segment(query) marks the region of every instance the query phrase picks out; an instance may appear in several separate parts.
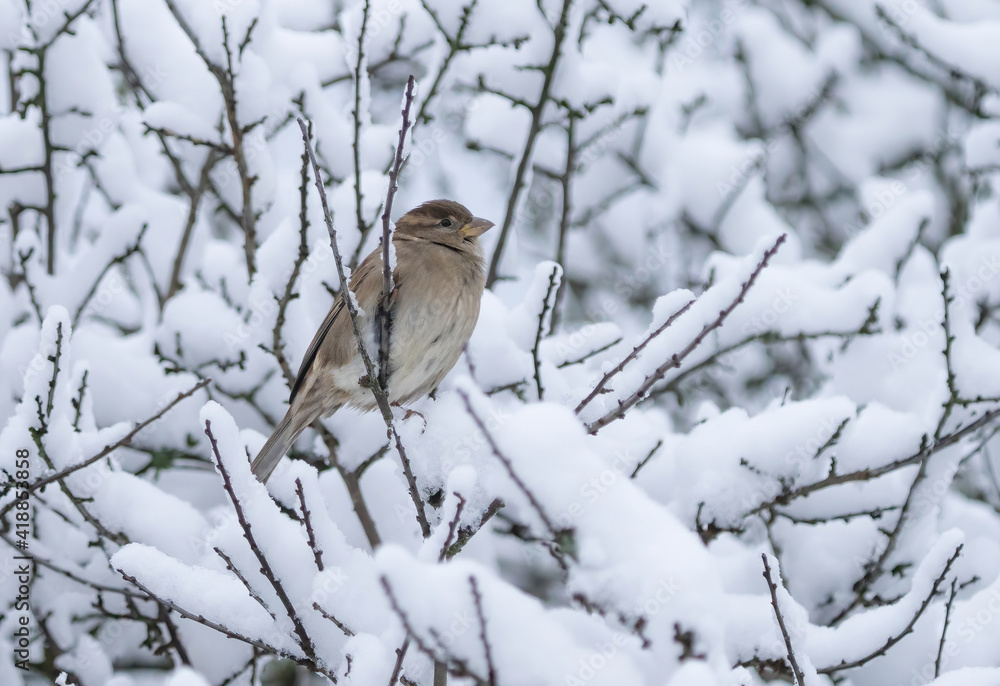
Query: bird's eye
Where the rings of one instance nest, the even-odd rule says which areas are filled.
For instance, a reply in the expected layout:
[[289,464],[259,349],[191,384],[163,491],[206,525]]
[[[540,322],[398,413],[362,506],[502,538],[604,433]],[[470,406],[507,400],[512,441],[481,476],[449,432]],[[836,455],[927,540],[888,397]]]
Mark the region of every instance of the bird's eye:
[[442,220],[441,219],[440,225],[443,227],[447,228],[451,226],[452,225],[452,221],[450,219],[446,218]]

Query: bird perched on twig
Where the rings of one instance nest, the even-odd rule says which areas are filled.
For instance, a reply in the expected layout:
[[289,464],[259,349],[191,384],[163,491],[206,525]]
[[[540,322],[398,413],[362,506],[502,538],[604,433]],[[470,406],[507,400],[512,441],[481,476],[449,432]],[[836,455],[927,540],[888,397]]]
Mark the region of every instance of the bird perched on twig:
[[[485,262],[478,238],[494,224],[474,216],[461,204],[447,200],[431,200],[399,218],[393,238],[396,258],[389,308],[392,325],[389,354],[389,402],[403,405],[432,391],[455,365],[477,322],[485,283]],[[289,410],[252,463],[252,472],[264,483],[302,431],[318,418],[327,417],[346,405],[366,411],[375,410],[376,402],[371,390],[359,383],[368,374],[358,349],[351,319],[340,294],[308,347],[291,392]],[[370,355],[378,349],[376,315],[383,284],[381,249],[376,249],[363,260],[351,278],[350,286],[359,307],[359,327]]]

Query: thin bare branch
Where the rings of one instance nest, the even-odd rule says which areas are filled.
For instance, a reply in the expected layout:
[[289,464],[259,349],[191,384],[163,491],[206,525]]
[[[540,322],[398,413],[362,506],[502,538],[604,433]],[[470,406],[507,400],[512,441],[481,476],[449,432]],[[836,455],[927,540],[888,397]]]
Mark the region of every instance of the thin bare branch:
[[614,421],[623,418],[626,412],[646,397],[653,386],[671,369],[680,367],[681,363],[698,347],[712,331],[722,326],[726,319],[744,299],[762,272],[787,238],[787,234],[781,234],[771,248],[766,250],[761,260],[757,265],[732,302],[719,313],[718,317],[704,326],[697,336],[681,351],[672,355],[670,359],[645,378],[638,388],[628,397],[617,402],[617,406],[595,421],[586,425],[588,432],[593,434]]
[[771,570],[767,553],[761,553],[764,567],[763,575],[767,582],[772,604],[779,628],[786,647],[788,661],[795,679],[795,683],[799,686],[806,686],[803,672],[797,661],[790,637],[777,598],[777,583],[772,580]]
[[392,241],[394,232],[391,220],[391,211],[395,194],[398,189],[398,177],[403,158],[406,136],[411,124],[410,112],[414,97],[415,78],[412,74],[408,77],[402,112],[402,120],[394,160],[388,176],[388,188],[382,216],[382,231],[381,246],[383,281],[383,287],[376,314],[376,333],[379,345],[379,382],[385,393],[389,394],[390,357],[392,326],[392,317],[391,300],[394,288],[393,277]]

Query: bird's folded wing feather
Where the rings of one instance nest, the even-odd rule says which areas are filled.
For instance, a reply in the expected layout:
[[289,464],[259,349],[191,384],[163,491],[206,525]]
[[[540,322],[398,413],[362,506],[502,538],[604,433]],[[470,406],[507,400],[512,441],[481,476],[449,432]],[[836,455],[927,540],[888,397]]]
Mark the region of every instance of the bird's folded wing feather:
[[[357,352],[356,342],[350,317],[341,294],[336,299],[308,347],[304,356],[289,398],[289,403],[293,402],[315,362],[321,348],[325,347],[334,367],[339,367],[349,364]],[[351,279],[351,289],[355,294],[358,303],[365,312],[359,323],[363,332],[374,312],[382,286],[380,249],[376,249],[365,258],[355,271]]]

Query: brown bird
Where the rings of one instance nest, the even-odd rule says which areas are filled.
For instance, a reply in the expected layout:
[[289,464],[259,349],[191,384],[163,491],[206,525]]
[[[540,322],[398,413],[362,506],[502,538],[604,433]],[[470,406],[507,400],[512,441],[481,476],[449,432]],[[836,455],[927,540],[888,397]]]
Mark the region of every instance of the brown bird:
[[[394,287],[389,308],[392,324],[389,357],[389,402],[403,405],[432,391],[455,365],[477,322],[485,283],[484,257],[478,238],[494,224],[474,216],[461,204],[448,200],[435,200],[423,204],[399,218],[393,238],[397,261],[393,274]],[[340,294],[308,347],[290,395],[290,408],[252,463],[252,472],[264,483],[303,430],[320,417],[327,417],[346,405],[369,412],[377,407],[372,391],[359,383],[368,374],[359,353],[350,315]],[[349,281],[360,309],[359,327],[372,360],[377,362],[378,350],[375,316],[383,285],[381,247],[366,256]]]

